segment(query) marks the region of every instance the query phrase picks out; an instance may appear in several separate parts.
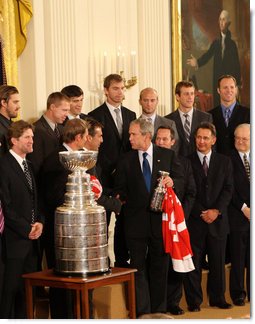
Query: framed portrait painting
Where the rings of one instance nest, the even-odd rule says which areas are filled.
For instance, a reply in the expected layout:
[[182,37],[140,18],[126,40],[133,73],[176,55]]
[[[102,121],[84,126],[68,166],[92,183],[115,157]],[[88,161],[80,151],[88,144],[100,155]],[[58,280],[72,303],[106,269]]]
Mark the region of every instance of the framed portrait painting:
[[[238,87],[238,99],[242,105],[250,107],[250,1],[248,0],[184,0],[172,1],[171,11],[172,39],[172,64],[174,73],[173,76],[173,86],[181,79],[186,80],[190,80],[194,83],[196,90],[196,106],[203,111],[207,111],[219,104],[219,97],[217,93],[217,81],[219,77],[225,74],[231,74],[236,78]],[[178,60],[179,64],[175,64]]]

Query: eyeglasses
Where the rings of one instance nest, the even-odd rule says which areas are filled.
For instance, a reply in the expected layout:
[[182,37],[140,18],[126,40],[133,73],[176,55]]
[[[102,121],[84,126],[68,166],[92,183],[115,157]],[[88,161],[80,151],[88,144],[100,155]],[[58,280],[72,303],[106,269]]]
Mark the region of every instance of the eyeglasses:
[[248,142],[250,139],[248,138],[235,136],[235,140],[238,141]]

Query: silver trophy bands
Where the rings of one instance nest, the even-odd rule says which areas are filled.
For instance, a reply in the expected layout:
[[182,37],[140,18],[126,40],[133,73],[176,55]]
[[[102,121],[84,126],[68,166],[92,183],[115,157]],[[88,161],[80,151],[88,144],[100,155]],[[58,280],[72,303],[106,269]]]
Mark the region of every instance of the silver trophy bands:
[[150,209],[155,212],[160,212],[162,211],[162,207],[163,201],[165,194],[166,190],[162,184],[163,178],[169,175],[169,172],[163,171],[159,171],[160,177],[158,184],[154,191],[151,201]]
[[54,236],[55,244],[55,254],[56,260],[54,272],[65,275],[83,275],[101,272],[105,272],[109,270],[108,252],[106,215],[104,207],[97,205],[91,188],[90,175],[85,172],[95,166],[98,152],[92,151],[78,151],[70,152],[66,151],[59,153],[59,158],[64,167],[72,172],[68,177],[64,202],[62,206],[58,207],[55,212]]

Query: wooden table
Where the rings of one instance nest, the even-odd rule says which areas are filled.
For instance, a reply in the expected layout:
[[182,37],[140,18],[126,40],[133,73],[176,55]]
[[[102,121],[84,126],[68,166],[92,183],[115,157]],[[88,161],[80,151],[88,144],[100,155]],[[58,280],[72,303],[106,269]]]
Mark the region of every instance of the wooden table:
[[82,318],[89,319],[89,305],[88,290],[98,287],[127,282],[128,284],[128,293],[129,315],[131,319],[136,319],[135,293],[134,274],[137,270],[136,269],[122,268],[111,268],[109,272],[97,275],[90,275],[86,277],[71,277],[56,275],[52,269],[22,275],[25,281],[26,297],[27,316],[30,320],[34,318],[33,305],[33,286],[40,286],[62,288],[75,290],[75,315],[78,319]]

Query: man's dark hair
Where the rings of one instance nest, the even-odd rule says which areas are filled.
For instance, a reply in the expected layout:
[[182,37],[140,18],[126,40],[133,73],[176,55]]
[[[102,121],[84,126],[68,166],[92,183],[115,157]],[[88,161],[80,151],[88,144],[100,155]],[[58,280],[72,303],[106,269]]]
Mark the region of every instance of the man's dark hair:
[[22,136],[24,132],[28,129],[32,129],[30,130],[34,131],[34,126],[31,124],[23,120],[18,120],[20,121],[13,122],[9,128],[7,134],[7,138],[10,149],[13,145],[13,144],[11,140],[13,138],[17,139]]
[[96,132],[96,128],[100,128],[103,129],[103,125],[98,121],[91,117],[86,117],[86,121],[88,129],[88,134],[93,137],[95,136]]
[[193,83],[194,82],[188,81],[183,80],[183,81],[178,82],[176,85],[175,90],[175,94],[176,94],[180,95],[181,91],[182,86],[183,87],[188,88],[193,87],[195,90],[195,87]]
[[83,91],[79,86],[75,85],[70,85],[65,87],[61,90],[61,94],[62,93],[68,97],[70,98],[73,97],[79,97],[84,94]]
[[65,101],[70,102],[70,98],[64,94],[60,92],[55,92],[51,93],[48,97],[47,102],[47,111],[53,103],[55,105],[57,106],[60,105],[62,101]]
[[201,122],[197,127],[194,134],[196,135],[194,136],[196,136],[199,129],[209,129],[211,131],[212,135],[216,137],[216,129],[214,125],[215,124],[209,123],[211,122],[207,122],[203,121],[205,122]]
[[74,141],[76,136],[79,134],[83,135],[84,134],[85,134],[87,128],[87,124],[86,121],[78,118],[73,118],[75,119],[68,120],[65,125],[63,129],[63,142],[68,144]]
[[175,132],[173,128],[169,126],[160,126],[157,128],[156,135],[157,135],[158,130],[161,129],[166,129],[170,131],[170,135],[172,140],[175,139]]
[[112,82],[123,82],[124,80],[121,75],[117,74],[112,74],[108,75],[108,76],[104,78],[104,88],[108,89],[110,86]]
[[11,95],[16,94],[20,93],[19,92],[17,88],[13,86],[7,85],[1,85],[0,88],[0,107],[1,105],[1,101],[3,100],[7,102],[7,104],[9,100]]
[[234,76],[226,74],[221,76],[220,77],[218,80],[218,86],[217,84],[218,88],[220,88],[220,84],[223,78],[224,79],[232,79],[234,81],[235,85],[236,86],[237,86],[237,82]]

